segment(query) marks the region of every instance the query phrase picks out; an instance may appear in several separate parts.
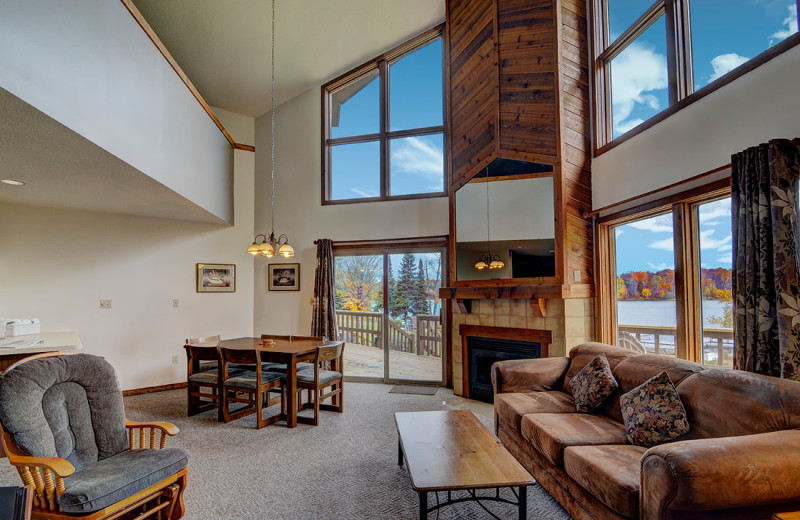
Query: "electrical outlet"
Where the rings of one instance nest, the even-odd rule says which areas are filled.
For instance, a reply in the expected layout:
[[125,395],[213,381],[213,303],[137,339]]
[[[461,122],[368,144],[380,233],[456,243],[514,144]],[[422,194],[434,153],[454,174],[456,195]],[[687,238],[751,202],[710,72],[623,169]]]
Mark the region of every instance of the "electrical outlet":
[[177,355],[173,355],[172,358],[172,364],[177,365],[179,362],[179,356]]
[[101,299],[100,302],[100,308],[103,309],[111,309],[112,305],[112,300],[108,299]]
[[180,304],[180,300],[176,298],[172,300],[172,304],[173,308],[179,308]]
[[315,303],[315,299],[316,298],[312,297],[310,299],[310,304],[312,307]]

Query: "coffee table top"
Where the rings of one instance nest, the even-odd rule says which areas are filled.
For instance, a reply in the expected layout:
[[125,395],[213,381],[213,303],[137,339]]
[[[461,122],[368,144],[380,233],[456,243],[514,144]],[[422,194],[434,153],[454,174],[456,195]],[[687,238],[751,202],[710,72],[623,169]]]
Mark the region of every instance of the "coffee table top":
[[395,413],[395,421],[413,488],[418,491],[433,491],[521,486],[534,485],[534,479],[505,448],[496,437],[485,428],[471,411],[459,410],[444,411],[402,412]]

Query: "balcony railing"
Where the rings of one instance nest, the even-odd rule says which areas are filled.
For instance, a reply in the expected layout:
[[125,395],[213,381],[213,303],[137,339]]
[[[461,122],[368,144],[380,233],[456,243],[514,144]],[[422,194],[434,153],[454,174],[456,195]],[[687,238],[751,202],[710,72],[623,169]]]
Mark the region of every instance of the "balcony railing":
[[[388,345],[391,350],[412,353],[422,356],[442,357],[442,328],[439,315],[414,315],[403,324],[393,319],[388,319]],[[382,348],[382,342],[384,325],[384,314],[376,312],[336,310],[336,317],[341,339],[347,342],[378,348]]]
[[[619,324],[618,329],[629,333],[635,337],[649,353],[672,356],[676,356],[675,340],[677,331],[675,327],[662,327]],[[734,344],[733,333],[732,329],[723,329],[703,328],[703,364],[709,366],[732,366]]]

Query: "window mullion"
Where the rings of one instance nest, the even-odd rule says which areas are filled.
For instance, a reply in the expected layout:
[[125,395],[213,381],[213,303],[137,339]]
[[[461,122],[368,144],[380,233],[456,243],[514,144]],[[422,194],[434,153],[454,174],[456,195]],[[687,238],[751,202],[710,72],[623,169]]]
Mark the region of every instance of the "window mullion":
[[673,105],[690,94],[693,90],[691,55],[691,38],[689,29],[688,6],[687,0],[666,0],[665,9],[666,13],[667,39],[667,52],[669,87],[669,104]]
[[389,124],[389,93],[388,70],[388,65],[386,60],[381,60],[378,65],[379,69],[380,105],[380,175],[381,197],[387,197],[390,195],[389,174],[389,147],[387,135]]
[[676,354],[678,358],[699,362],[698,351],[700,323],[700,302],[698,296],[698,272],[697,251],[698,243],[696,222],[691,213],[691,205],[687,203],[678,203],[673,206],[674,246],[675,265],[677,326],[676,337]]

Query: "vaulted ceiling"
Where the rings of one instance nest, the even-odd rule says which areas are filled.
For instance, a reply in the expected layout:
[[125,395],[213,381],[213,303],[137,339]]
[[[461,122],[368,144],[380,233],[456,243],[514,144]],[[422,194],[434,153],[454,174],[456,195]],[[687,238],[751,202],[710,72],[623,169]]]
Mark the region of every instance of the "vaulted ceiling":
[[[210,105],[253,117],[260,116],[270,109],[271,0],[133,0],[135,4],[184,71]],[[282,103],[337,76],[364,61],[443,21],[445,17],[445,0],[276,0],[276,104]]]

